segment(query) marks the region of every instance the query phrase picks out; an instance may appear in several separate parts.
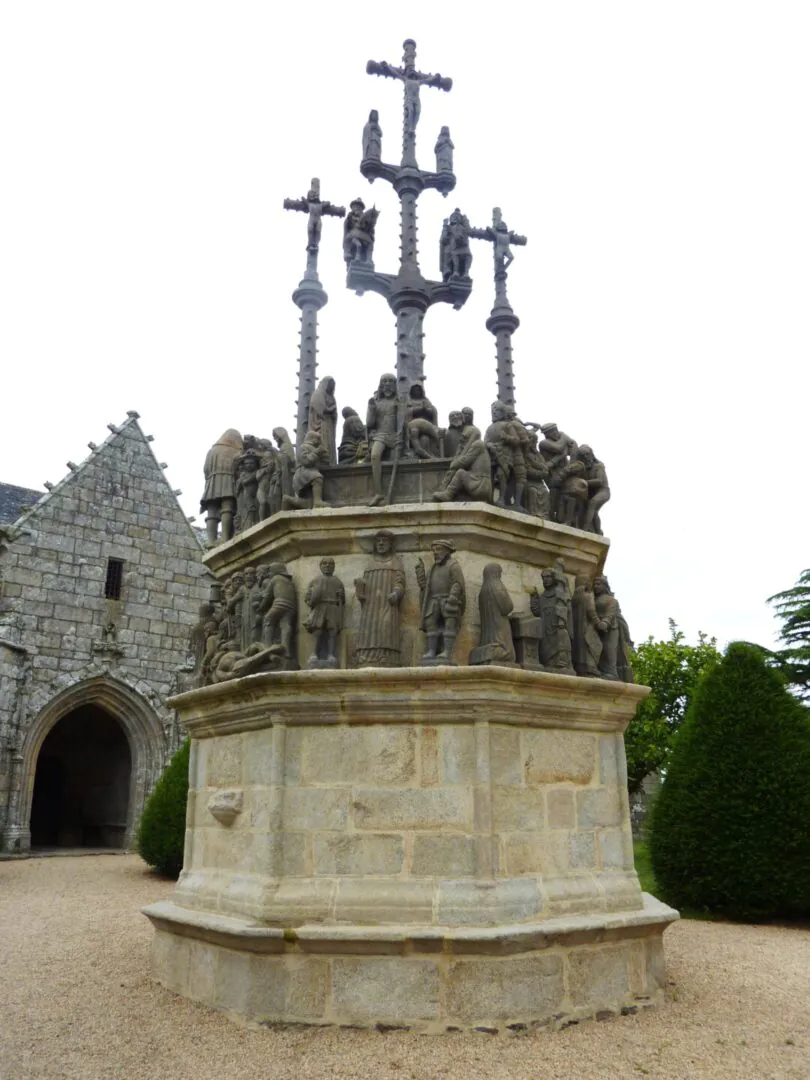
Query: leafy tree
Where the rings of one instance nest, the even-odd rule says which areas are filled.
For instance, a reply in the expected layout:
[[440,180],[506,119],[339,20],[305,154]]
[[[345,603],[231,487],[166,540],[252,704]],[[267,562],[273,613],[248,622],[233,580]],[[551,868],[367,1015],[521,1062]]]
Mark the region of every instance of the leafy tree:
[[182,747],[174,754],[145,804],[139,827],[137,843],[138,851],[146,863],[165,876],[176,878],[183,866],[186,814],[189,785],[189,768],[190,744],[187,739]]
[[810,712],[789,690],[758,648],[739,641],[729,646],[724,658],[701,678],[668,762],[665,781],[652,810],[648,836],[654,875],[665,899],[676,905],[746,919],[810,915]]
[[776,594],[768,599],[775,609],[782,626],[779,636],[786,648],[772,653],[774,662],[787,681],[795,687],[800,697],[810,700],[810,568],[802,571],[795,586],[785,591]]
[[653,691],[639,706],[625,734],[629,788],[631,792],[638,790],[645,776],[665,766],[675,736],[684,718],[698,679],[720,659],[715,640],[700,631],[696,645],[688,645],[674,620],[669,619],[670,636],[668,640],[654,641],[652,636],[638,647],[632,659],[636,682],[650,686]]

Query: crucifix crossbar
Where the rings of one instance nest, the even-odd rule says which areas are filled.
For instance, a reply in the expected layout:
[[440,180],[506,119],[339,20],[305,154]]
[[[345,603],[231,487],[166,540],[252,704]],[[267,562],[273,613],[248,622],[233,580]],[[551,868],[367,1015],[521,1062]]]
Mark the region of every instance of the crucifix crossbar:
[[527,245],[527,238],[508,229],[503,219],[501,209],[495,206],[492,213],[492,225],[485,228],[470,228],[469,233],[471,238],[481,239],[492,243],[495,268],[496,298],[496,307],[509,305],[506,295],[506,281],[507,271],[514,258],[510,245],[523,246]]
[[323,215],[333,216],[343,218],[347,215],[345,207],[334,205],[327,201],[322,201],[320,194],[320,182],[318,178],[312,178],[310,189],[306,197],[298,199],[285,198],[283,203],[284,209],[297,211],[309,214],[307,228],[308,237],[307,248],[307,276],[314,276],[317,280],[317,263]]
[[510,245],[523,246],[527,245],[527,238],[508,229],[504,221],[499,207],[494,207],[492,214],[492,225],[485,228],[469,228],[470,237],[489,241],[493,247],[495,290],[495,304],[486,323],[487,329],[495,336],[496,345],[498,400],[511,407],[515,406],[515,394],[511,338],[520,323],[508,300],[506,289],[507,271],[514,258]]
[[403,84],[404,99],[403,114],[403,150],[402,165],[416,166],[415,144],[416,130],[421,111],[420,92],[422,86],[428,86],[450,92],[452,85],[452,79],[438,74],[428,74],[420,72],[416,69],[416,42],[408,38],[403,45],[404,50],[402,67],[396,67],[385,61],[378,62],[371,60],[367,63],[366,73],[400,80]]

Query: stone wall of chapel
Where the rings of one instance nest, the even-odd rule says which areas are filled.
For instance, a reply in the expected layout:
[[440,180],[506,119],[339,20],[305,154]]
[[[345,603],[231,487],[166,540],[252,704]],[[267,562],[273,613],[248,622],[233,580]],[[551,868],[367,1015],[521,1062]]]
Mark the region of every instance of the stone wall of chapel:
[[[208,598],[210,578],[201,562],[201,547],[137,422],[133,418],[17,522],[0,546],[0,830],[13,780],[13,756],[39,713],[57,694],[84,680],[104,672],[138,692],[158,715],[166,737],[161,757],[165,760],[178,741],[173,714],[164,701],[181,686],[181,670],[189,664],[190,631],[198,619],[199,605]],[[104,598],[108,559],[124,562],[119,600]],[[115,627],[114,634],[104,632],[111,622]]]

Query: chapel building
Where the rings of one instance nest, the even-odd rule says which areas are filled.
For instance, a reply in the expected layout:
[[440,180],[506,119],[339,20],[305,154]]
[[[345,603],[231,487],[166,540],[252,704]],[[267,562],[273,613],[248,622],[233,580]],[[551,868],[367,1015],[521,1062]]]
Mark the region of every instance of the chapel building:
[[131,844],[144,801],[181,739],[174,713],[165,703],[172,693],[184,689],[194,662],[192,639],[201,604],[208,599],[210,579],[201,562],[202,546],[138,423],[138,414],[132,411],[121,426],[109,425],[112,434],[79,465],[68,463],[69,475],[43,493],[0,483],[0,851],[13,853],[46,848],[127,848]]

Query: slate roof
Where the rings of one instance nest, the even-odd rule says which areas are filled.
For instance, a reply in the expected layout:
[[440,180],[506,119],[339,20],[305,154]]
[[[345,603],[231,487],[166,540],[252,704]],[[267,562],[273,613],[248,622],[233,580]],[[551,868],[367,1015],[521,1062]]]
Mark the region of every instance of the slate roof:
[[0,482],[0,525],[6,525],[14,523],[24,511],[33,505],[43,496],[44,492]]

